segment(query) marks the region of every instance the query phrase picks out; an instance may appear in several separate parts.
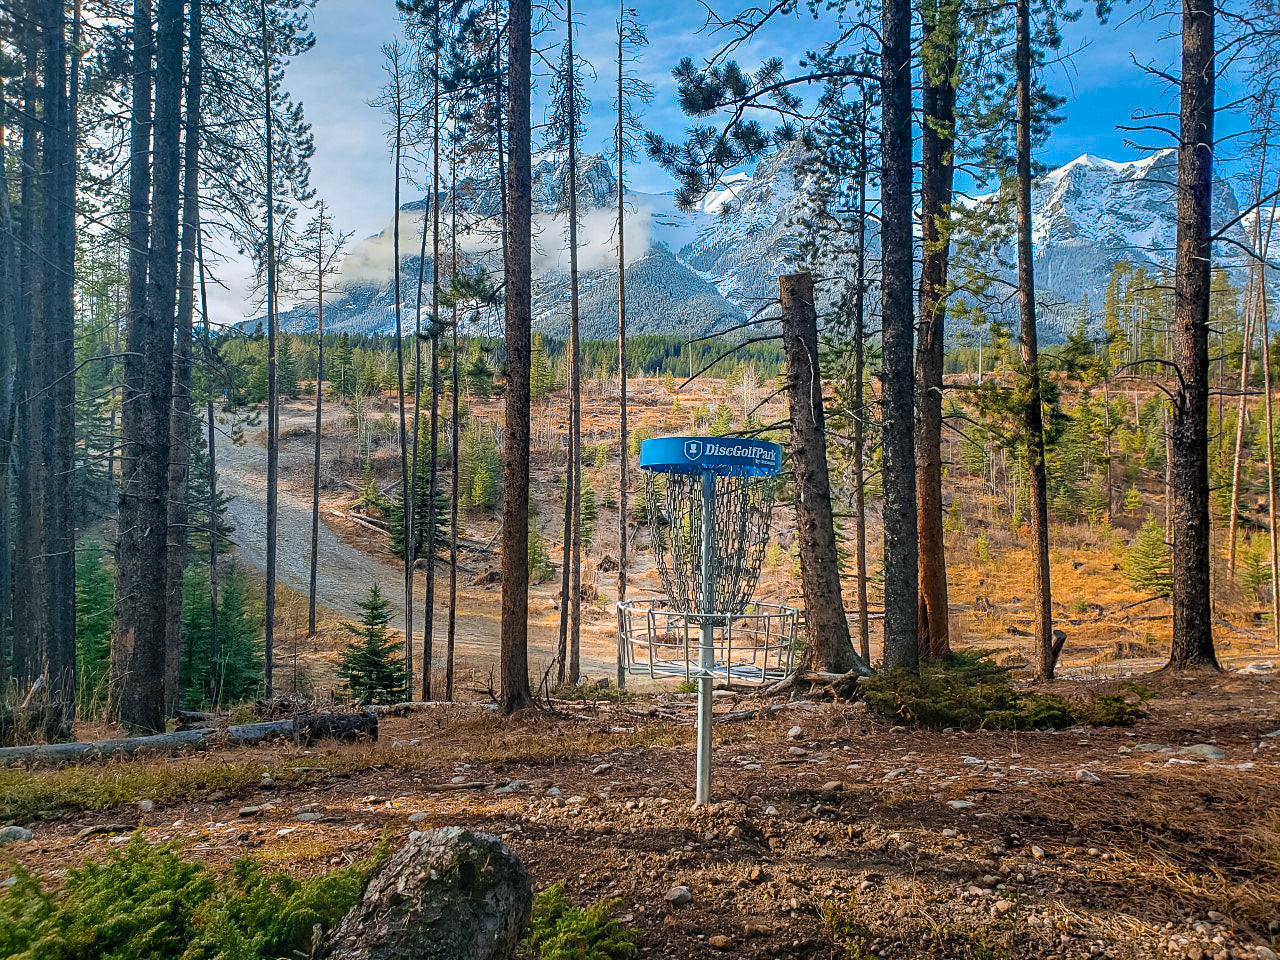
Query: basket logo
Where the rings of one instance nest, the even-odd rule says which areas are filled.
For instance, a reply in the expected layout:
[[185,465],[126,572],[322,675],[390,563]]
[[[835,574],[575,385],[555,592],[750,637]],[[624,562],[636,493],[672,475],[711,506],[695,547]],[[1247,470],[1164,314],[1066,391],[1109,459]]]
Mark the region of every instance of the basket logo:
[[686,440],[684,444],[684,453],[687,459],[691,461],[696,461],[702,456],[703,450],[703,443],[699,440]]

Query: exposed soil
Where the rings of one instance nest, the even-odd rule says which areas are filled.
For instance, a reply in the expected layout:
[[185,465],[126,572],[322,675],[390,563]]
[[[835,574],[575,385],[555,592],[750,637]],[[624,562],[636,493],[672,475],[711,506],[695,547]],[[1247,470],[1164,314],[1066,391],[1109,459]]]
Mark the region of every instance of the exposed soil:
[[[81,834],[86,826],[143,823],[150,840],[177,840],[190,856],[221,866],[242,855],[306,874],[354,859],[386,834],[398,843],[410,830],[456,824],[500,834],[527,864],[538,886],[560,882],[580,901],[620,897],[617,913],[641,929],[643,957],[1026,957],[1267,957],[1280,943],[1280,728],[1273,675],[1150,676],[1152,717],[1133,728],[1021,733],[922,732],[875,720],[859,705],[794,702],[771,719],[718,725],[712,806],[694,810],[692,727],[651,717],[652,702],[576,707],[500,720],[482,708],[452,707],[385,721],[378,745],[306,752],[285,748],[207,755],[181,764],[260,763],[279,780],[274,786],[141,812],[133,807],[34,825],[35,838],[5,852],[54,880],[68,864],[104,856],[124,835]],[[345,756],[370,765],[348,777],[307,768]],[[661,702],[663,713],[692,711],[691,701],[676,696]],[[761,701],[730,696],[716,700],[721,712]],[[483,790],[432,790],[455,780],[487,784]],[[1057,681],[1055,691],[1080,695],[1085,681]],[[834,907],[843,934],[822,920]]]

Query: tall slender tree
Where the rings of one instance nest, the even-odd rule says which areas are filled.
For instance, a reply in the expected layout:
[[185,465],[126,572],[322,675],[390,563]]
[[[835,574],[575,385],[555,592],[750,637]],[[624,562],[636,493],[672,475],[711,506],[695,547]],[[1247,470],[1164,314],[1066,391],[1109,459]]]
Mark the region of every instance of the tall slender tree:
[[1214,142],[1216,0],[1183,0],[1181,22],[1181,76],[1176,200],[1175,303],[1172,362],[1176,377],[1172,397],[1173,418],[1170,439],[1170,462],[1173,535],[1173,639],[1169,666],[1176,668],[1201,666],[1218,669],[1212,633],[1208,464],[1208,337],[1211,266],[1211,214]]
[[[134,131],[131,161],[131,195],[141,204],[148,223],[131,227],[140,241],[146,233],[146,257],[133,253],[130,260],[130,309],[124,391],[122,477],[117,548],[117,619],[113,634],[111,676],[116,711],[121,722],[139,732],[153,733],[164,729],[166,634],[166,570],[168,535],[168,478],[179,211],[179,142],[183,41],[181,0],[160,0],[157,9],[155,116],[153,139],[144,128],[151,114],[149,81],[139,75],[150,70],[152,28],[149,8],[134,10]],[[147,170],[147,149],[154,149],[155,162]]]
[[173,403],[170,426],[169,503],[169,537],[166,580],[166,633],[165,696],[166,716],[175,714],[182,690],[183,641],[183,592],[188,553],[189,499],[191,416],[192,349],[194,314],[196,245],[201,222],[199,201],[201,88],[203,83],[203,19],[202,0],[189,0],[188,62],[185,92],[183,132],[182,221],[173,381]]
[[1035,599],[1035,627],[1037,658],[1037,673],[1041,679],[1053,679],[1054,653],[1048,534],[1048,508],[1041,378],[1036,321],[1031,211],[1032,80],[1031,73],[1032,56],[1030,0],[1015,0],[1016,66],[1016,141],[1017,247],[1021,358],[1027,385],[1027,398],[1023,404],[1023,429],[1027,452],[1028,498],[1033,540],[1033,588]]
[[922,5],[923,33],[921,44],[922,75],[921,170],[920,202],[923,263],[919,283],[919,337],[917,360],[919,416],[916,439],[919,546],[919,646],[922,657],[943,658],[950,652],[945,548],[943,534],[942,477],[942,416],[946,297],[950,236],[950,214],[955,164],[956,85],[959,35],[959,0],[927,0]]
[[528,707],[532,701],[528,673],[528,589],[530,400],[532,221],[531,190],[531,0],[508,0],[508,134],[504,272],[506,326],[505,403],[503,468],[501,641],[498,700],[504,714]]
[[885,608],[884,615],[884,666],[890,669],[916,670],[918,662],[918,542],[914,426],[914,394],[912,280],[912,148],[910,43],[911,7],[907,0],[885,0],[882,9],[881,87],[882,109],[881,163],[881,256],[882,372]]

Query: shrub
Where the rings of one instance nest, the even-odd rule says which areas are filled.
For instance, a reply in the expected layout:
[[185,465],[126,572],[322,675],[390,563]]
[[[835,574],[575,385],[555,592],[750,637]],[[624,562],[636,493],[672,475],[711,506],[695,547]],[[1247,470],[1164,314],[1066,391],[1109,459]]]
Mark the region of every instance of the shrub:
[[553,885],[535,896],[530,932],[525,945],[541,960],[615,960],[637,956],[637,932],[608,914],[621,903],[620,899],[598,901],[584,909],[574,905],[559,885]]
[[297,880],[282,873],[268,874],[251,861],[238,861],[228,876],[220,880],[201,864],[182,861],[175,845],[149,845],[140,830],[124,848],[113,853],[104,864],[89,863],[69,871],[64,885],[56,893],[42,890],[38,877],[18,866],[13,884],[0,899],[0,955],[21,960],[209,960],[272,960],[284,956],[310,955],[314,931],[331,929],[359,899],[366,880],[386,852],[385,844],[369,860],[315,879]]
[[871,678],[859,687],[869,708],[882,716],[933,728],[993,729],[1012,730],[1071,727],[1080,724],[1105,726],[1129,725],[1148,714],[1140,706],[1128,703],[1122,695],[1090,693],[1088,701],[1074,704],[1059,696],[1017,692],[1010,686],[1008,671],[972,652],[959,652],[944,660],[921,663],[918,675],[899,671]]

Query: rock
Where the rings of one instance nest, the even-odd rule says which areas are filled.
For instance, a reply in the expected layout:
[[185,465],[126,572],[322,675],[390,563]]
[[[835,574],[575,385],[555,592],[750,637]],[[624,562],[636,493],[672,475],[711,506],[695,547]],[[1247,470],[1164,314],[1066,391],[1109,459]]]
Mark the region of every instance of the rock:
[[903,733],[907,732],[907,727],[902,725],[895,725],[890,728],[890,733]]
[[1257,960],[1278,960],[1276,953],[1269,948],[1264,946],[1256,946],[1254,950]]
[[681,906],[687,904],[692,901],[693,897],[692,891],[689,887],[681,885],[672,888],[666,893],[664,898],[667,903],[673,906]]
[[827,793],[836,793],[844,790],[844,784],[840,781],[830,781],[825,783],[822,790]]
[[748,880],[754,883],[761,883],[768,879],[767,875],[764,872],[759,866],[753,866],[748,873]]
[[713,935],[707,939],[708,945],[719,950],[726,950],[730,949],[732,945],[732,941],[730,937],[723,935]]
[[788,750],[788,754],[792,756],[806,756],[810,752],[806,749],[798,746],[791,746]]
[[219,790],[215,790],[206,796],[205,802],[210,803],[216,803],[224,801],[228,799],[228,795],[225,791]]
[[1040,860],[1045,858],[1046,854],[1043,848],[1033,845],[1031,848],[1031,854],[1034,859]]
[[962,764],[970,766],[980,766],[985,765],[985,762],[979,758],[971,756],[962,756]]
[[1013,909],[1014,905],[1011,901],[1002,899],[994,903],[993,910],[996,915],[1004,915]]
[[297,815],[296,818],[299,822],[318,822],[325,819],[325,814],[315,811],[307,811]]
[[276,786],[275,780],[268,774],[264,775],[260,783],[259,788],[265,790],[273,790]]
[[976,805],[972,802],[964,800],[948,800],[948,806],[956,810],[960,810],[972,808]]
[[1094,783],[1101,782],[1102,778],[1097,774],[1089,770],[1081,769],[1076,772],[1075,779],[1079,782],[1083,782]]
[[138,801],[137,806],[140,812],[145,813],[151,813],[154,809],[154,802],[148,799],[145,799]]
[[1207,916],[1208,920],[1215,923],[1222,923],[1227,919],[1226,916],[1217,911],[1208,911]]
[[1133,746],[1134,752],[1173,753],[1172,748],[1166,745],[1153,743],[1140,743]]
[[424,812],[419,811],[411,814],[408,818],[408,822],[413,823],[419,823],[428,819],[429,815]]
[[510,956],[523,936],[532,910],[531,880],[522,863],[498,838],[453,827],[411,834],[408,842],[373,875],[361,900],[328,936],[316,960],[396,960],[407,956],[461,960],[496,960]]
[[262,807],[258,806],[241,806],[238,811],[238,816],[244,818],[253,817],[262,813]]
[[799,726],[794,726],[788,731],[787,735],[788,739],[800,739],[803,735],[803,729]]
[[1182,747],[1178,752],[1180,755],[1200,757],[1205,759],[1218,760],[1225,759],[1226,755],[1225,751],[1213,744],[1202,743]]
[[746,923],[744,927],[744,936],[748,938],[757,937],[768,937],[772,931],[768,925],[759,923]]
[[18,826],[7,826],[0,829],[0,846],[15,842],[24,842],[33,839],[33,833],[28,829]]
[[896,768],[891,770],[882,778],[882,782],[891,782],[899,778],[907,773],[907,768]]

